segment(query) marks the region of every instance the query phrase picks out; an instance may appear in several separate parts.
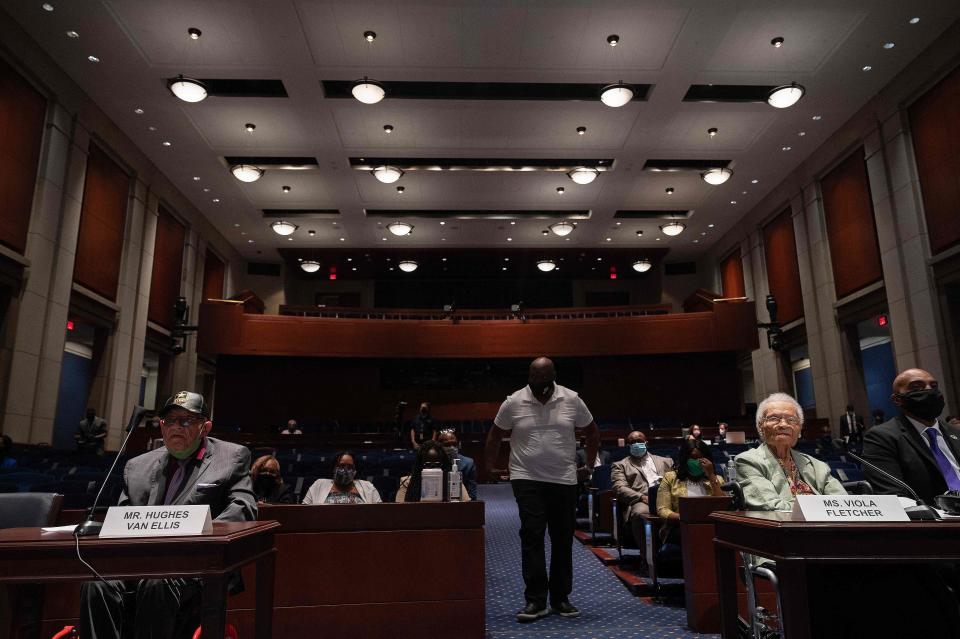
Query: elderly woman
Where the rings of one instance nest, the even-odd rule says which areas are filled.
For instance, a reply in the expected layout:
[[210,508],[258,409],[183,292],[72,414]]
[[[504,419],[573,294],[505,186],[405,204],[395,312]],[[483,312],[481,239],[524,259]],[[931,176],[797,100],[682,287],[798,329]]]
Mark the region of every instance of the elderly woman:
[[373,484],[365,480],[356,479],[357,469],[354,456],[351,452],[345,451],[337,454],[334,461],[334,474],[333,479],[322,478],[315,481],[308,491],[302,503],[307,505],[326,504],[364,504],[381,503],[381,497]]
[[746,510],[792,510],[795,496],[806,494],[847,494],[840,482],[831,475],[829,465],[794,449],[802,430],[804,416],[802,408],[794,398],[784,393],[773,393],[759,404],[756,415],[756,426],[763,442],[760,446],[736,456],[735,461],[738,479],[743,489]]
[[251,469],[251,478],[258,503],[277,504],[295,504],[296,500],[292,488],[283,481],[278,460],[271,455],[264,455],[256,460]]

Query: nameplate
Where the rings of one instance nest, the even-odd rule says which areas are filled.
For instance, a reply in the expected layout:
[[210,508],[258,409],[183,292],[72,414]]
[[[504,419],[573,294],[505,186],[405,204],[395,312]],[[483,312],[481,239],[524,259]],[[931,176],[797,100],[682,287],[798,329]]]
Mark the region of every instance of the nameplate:
[[897,496],[893,495],[798,495],[795,499],[793,512],[809,522],[879,522],[910,521]]
[[171,506],[114,507],[108,509],[99,538],[113,538],[198,535],[212,532],[212,523],[209,505]]

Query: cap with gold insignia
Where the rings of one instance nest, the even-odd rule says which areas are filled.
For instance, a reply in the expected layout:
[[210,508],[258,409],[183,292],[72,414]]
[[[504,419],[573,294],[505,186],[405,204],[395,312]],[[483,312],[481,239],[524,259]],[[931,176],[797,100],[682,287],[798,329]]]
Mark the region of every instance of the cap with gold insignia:
[[205,416],[209,416],[209,411],[202,395],[198,393],[187,391],[180,391],[172,396],[167,400],[159,414],[162,417],[170,410],[174,408],[181,408],[185,410]]

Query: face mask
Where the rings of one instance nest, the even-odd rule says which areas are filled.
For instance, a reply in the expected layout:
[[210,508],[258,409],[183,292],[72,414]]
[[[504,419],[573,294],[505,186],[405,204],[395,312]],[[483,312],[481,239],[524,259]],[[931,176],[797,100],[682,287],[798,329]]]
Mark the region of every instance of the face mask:
[[190,458],[199,448],[203,437],[201,433],[192,444],[182,451],[174,451],[168,448],[167,449],[169,454],[180,461]]
[[554,382],[550,382],[530,383],[529,386],[531,390],[536,397],[548,397],[552,393]]
[[269,490],[277,484],[277,476],[262,474],[256,479],[255,488],[261,492],[265,492]]
[[939,389],[925,389],[899,394],[901,401],[901,407],[907,412],[924,420],[933,420],[937,418],[943,410],[945,405],[945,401],[941,392]]
[[697,478],[702,477],[705,473],[703,467],[700,463],[698,459],[688,459],[687,464],[688,474],[693,478]]
[[630,445],[630,455],[638,458],[644,456],[647,452],[647,448],[646,443],[642,442],[635,442]]
[[335,470],[333,482],[339,487],[349,486],[353,481],[356,474],[356,470],[343,467],[339,467]]
[[451,445],[449,446],[444,446],[444,450],[451,459],[457,458],[459,449],[458,446]]

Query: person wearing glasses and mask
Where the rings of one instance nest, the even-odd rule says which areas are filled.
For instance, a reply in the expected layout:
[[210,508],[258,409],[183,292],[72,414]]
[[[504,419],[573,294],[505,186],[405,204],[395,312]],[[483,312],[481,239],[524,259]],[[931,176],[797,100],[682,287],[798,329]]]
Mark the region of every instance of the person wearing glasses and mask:
[[794,450],[802,430],[803,410],[794,398],[784,393],[773,393],[757,405],[756,426],[762,442],[758,447],[737,455],[735,459],[738,481],[742,485],[746,510],[784,511],[792,509],[795,496],[805,494],[847,494],[841,483],[831,475],[827,464],[801,452]]
[[337,454],[335,458],[333,479],[322,478],[315,481],[308,491],[302,503],[306,505],[337,504],[370,504],[382,502],[379,493],[372,483],[365,480],[356,479],[357,469],[354,456],[351,452],[345,451]]
[[264,455],[256,460],[251,469],[251,477],[258,503],[277,504],[296,504],[296,499],[291,486],[283,481],[278,460],[271,455]]
[[[208,437],[213,425],[203,395],[182,390],[168,399],[159,414],[164,446],[129,460],[125,465],[119,506],[186,505],[209,505],[215,521],[254,521],[257,515],[256,499],[250,477],[251,454],[247,447]],[[196,577],[131,581],[88,582],[82,583],[80,635],[86,639],[119,638],[125,615],[124,610],[135,606],[134,637],[167,638],[177,636],[197,626],[202,581]],[[240,583],[238,574],[231,579],[231,590],[236,591]]]

